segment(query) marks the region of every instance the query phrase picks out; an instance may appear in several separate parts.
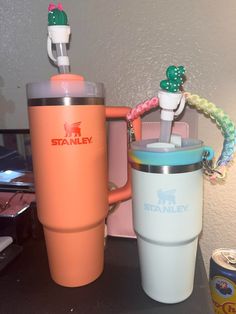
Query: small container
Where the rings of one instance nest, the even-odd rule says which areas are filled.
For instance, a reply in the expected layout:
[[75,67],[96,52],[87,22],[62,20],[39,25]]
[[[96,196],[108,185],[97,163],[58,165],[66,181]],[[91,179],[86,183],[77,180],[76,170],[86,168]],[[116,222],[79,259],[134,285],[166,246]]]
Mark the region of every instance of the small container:
[[213,251],[213,253],[210,262],[210,287],[212,299],[214,305],[214,309],[216,314],[221,314],[236,313],[236,249],[231,249],[221,248]]
[[194,277],[198,238],[202,228],[203,173],[203,156],[207,154],[207,158],[212,159],[214,153],[210,147],[204,146],[202,141],[195,139],[182,139],[182,147],[176,147],[171,143],[162,143],[154,139],[148,139],[131,143],[131,148],[129,152],[129,159],[131,164],[133,196],[132,203],[134,230],[137,236],[142,286],[146,294],[154,300],[164,303],[175,303],[182,302],[190,296],[193,290]]

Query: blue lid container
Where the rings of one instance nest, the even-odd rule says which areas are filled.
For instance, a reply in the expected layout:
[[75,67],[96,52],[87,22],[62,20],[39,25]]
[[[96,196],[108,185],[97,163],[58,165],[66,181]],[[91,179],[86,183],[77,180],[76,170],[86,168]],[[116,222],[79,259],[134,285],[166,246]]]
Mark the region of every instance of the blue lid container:
[[187,138],[189,139],[182,139],[181,146],[177,147],[170,143],[159,143],[157,139],[150,139],[132,142],[131,147],[129,151],[129,160],[133,168],[135,168],[135,165],[158,166],[182,166],[198,164],[202,167],[202,163],[203,157],[210,161],[213,158],[214,152],[212,148],[207,146],[204,146],[202,140],[193,139]]

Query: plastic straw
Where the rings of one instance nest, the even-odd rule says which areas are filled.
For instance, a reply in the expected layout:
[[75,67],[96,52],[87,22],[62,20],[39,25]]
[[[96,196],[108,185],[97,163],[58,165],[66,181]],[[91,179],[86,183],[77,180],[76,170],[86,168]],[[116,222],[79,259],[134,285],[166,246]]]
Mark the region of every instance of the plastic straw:
[[172,126],[172,121],[161,120],[160,129],[160,142],[163,143],[168,143],[170,142]]
[[[60,44],[56,44],[56,47],[57,57],[62,57],[66,56],[66,57],[68,56],[67,51],[66,44],[64,43],[58,43]],[[58,68],[59,68],[59,72],[62,73],[69,73],[70,71],[70,67],[66,65],[59,65]]]

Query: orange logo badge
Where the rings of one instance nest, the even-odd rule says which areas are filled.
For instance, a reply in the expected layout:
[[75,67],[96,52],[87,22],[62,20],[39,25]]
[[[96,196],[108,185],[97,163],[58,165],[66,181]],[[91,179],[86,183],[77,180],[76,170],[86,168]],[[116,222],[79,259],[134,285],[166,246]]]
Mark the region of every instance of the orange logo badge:
[[67,121],[64,125],[64,128],[66,132],[65,136],[67,137],[67,136],[71,137],[73,133],[74,135],[75,136],[81,136],[81,130],[80,126],[81,122],[78,122],[70,124]]
[[81,126],[81,121],[79,122],[71,123],[65,122],[64,126],[65,134],[64,138],[57,138],[51,139],[51,145],[55,146],[72,145],[91,144],[92,142],[92,136],[88,137],[83,137],[81,133],[81,129],[80,124]]

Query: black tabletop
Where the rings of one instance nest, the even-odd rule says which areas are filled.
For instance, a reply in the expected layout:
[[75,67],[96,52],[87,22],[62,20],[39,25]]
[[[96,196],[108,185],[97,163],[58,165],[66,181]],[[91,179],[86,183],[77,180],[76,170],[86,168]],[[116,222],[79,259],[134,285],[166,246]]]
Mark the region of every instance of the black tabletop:
[[22,253],[0,273],[0,314],[58,314],[62,313],[99,314],[123,314],[153,314],[213,314],[207,279],[200,250],[198,250],[194,289],[193,293],[186,301],[172,305],[161,304],[149,298],[142,289],[140,279],[137,251],[137,244],[135,239],[112,238],[108,238],[105,250],[105,265],[103,274],[94,282],[86,286],[77,288],[68,288],[62,287],[54,283],[51,279],[49,271],[45,246],[44,241],[31,239],[24,243]]

